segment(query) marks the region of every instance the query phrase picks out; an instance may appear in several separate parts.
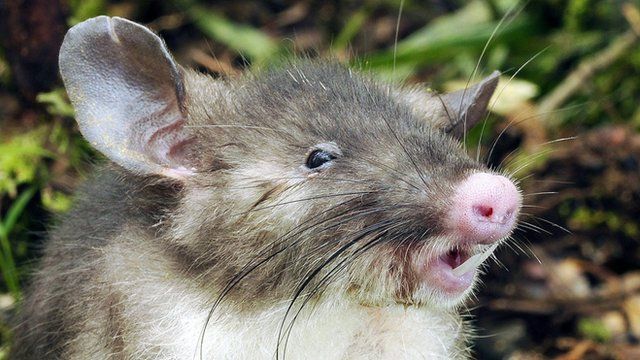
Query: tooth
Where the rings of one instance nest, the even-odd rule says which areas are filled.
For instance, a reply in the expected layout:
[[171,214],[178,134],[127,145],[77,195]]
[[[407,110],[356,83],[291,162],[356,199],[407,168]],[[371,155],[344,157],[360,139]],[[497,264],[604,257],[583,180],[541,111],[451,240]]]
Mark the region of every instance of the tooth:
[[463,263],[458,266],[451,271],[455,276],[459,277],[468,272],[476,268],[486,260],[492,254],[499,244],[497,241],[493,245],[483,252],[472,256]]

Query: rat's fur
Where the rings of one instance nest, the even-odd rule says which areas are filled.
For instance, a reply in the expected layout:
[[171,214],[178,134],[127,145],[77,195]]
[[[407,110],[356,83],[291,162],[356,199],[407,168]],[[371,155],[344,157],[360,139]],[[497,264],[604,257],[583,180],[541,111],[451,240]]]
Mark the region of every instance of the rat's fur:
[[[468,354],[464,327],[456,307],[469,293],[451,298],[417,281],[409,266],[415,252],[447,249],[451,243],[442,234],[442,218],[455,185],[473,171],[486,169],[468,157],[458,142],[439,129],[449,121],[438,97],[422,93],[423,105],[415,108],[416,93],[383,85],[357,75],[339,65],[306,61],[228,83],[184,69],[186,127],[191,140],[185,152],[196,172],[182,181],[152,174],[140,175],[114,164],[106,164],[79,191],[74,209],[51,235],[42,264],[24,304],[22,322],[17,330],[13,359],[152,359],[190,359],[197,355],[201,343],[204,359],[260,359],[286,355],[287,359],[376,359],[465,358]],[[319,146],[339,149],[340,155],[329,167],[317,172],[304,167],[307,155]]]

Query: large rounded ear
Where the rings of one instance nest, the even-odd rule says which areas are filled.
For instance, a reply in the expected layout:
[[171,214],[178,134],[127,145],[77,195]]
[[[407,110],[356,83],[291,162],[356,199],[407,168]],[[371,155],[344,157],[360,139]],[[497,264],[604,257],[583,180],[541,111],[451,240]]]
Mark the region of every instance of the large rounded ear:
[[184,129],[186,119],[185,94],[182,72],[172,58],[161,39],[146,27],[118,17],[99,16],[85,21],[71,28],[66,35],[60,51],[59,63],[61,75],[76,113],[76,119],[83,135],[93,146],[119,165],[137,174],[158,174],[175,178],[183,178],[193,173],[193,165],[189,159],[187,147],[192,140]]
[[444,131],[457,138],[461,138],[465,132],[473,127],[484,118],[487,112],[487,106],[497,86],[499,80],[500,72],[494,71],[493,73],[476,84],[465,89],[441,95],[439,97],[445,107],[446,113],[450,123],[445,126]]

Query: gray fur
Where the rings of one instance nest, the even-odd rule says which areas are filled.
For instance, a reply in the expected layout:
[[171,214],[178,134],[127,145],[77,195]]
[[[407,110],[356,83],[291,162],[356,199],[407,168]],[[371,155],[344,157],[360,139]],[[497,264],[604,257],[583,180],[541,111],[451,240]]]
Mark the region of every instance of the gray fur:
[[[183,177],[169,177],[156,170],[157,158],[149,157],[139,163],[97,147],[118,163],[106,164],[79,190],[74,208],[51,234],[40,268],[26,297],[12,355],[16,359],[51,359],[75,357],[79,348],[84,349],[84,358],[133,357],[137,328],[150,319],[131,315],[141,288],[130,284],[149,284],[167,277],[209,295],[203,306],[212,306],[226,286],[249,264],[274,255],[232,287],[222,301],[243,313],[262,310],[277,302],[290,301],[295,290],[325,261],[332,265],[321,268],[303,292],[301,299],[344,295],[368,307],[399,303],[414,306],[433,306],[426,299],[413,297],[414,280],[403,262],[403,254],[442,232],[441,220],[454,186],[471,171],[487,169],[467,156],[457,141],[446,134],[441,125],[450,123],[438,97],[424,93],[425,107],[412,107],[409,91],[378,83],[341,66],[325,62],[303,61],[232,81],[217,80],[188,70],[180,70],[179,82],[184,83],[185,122],[178,137],[191,139],[183,150],[193,173]],[[316,173],[304,167],[307,156],[317,145],[329,143],[340,148],[341,155],[327,168]],[[342,246],[346,249],[336,260],[348,259],[326,287],[319,281],[338,263],[328,261]],[[83,99],[70,94],[78,112],[78,122],[83,123]],[[163,349],[150,347],[147,358],[162,357]],[[374,245],[360,254],[357,249],[371,240]],[[114,94],[126,102],[127,93]],[[316,286],[326,291],[309,294]],[[120,74],[110,73],[115,82]],[[130,145],[151,152],[143,146]]]

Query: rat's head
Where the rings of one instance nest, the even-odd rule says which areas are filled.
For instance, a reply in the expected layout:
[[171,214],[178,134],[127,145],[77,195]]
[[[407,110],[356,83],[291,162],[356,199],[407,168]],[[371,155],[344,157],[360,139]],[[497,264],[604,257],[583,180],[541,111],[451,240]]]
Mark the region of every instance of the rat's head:
[[495,74],[465,91],[439,96],[418,90],[397,89],[369,81],[338,65],[307,62],[226,83],[178,67],[158,37],[144,27],[119,18],[98,17],[70,29],[61,50],[60,69],[84,136],[100,151],[131,174],[131,179],[158,178],[178,184],[182,204],[169,215],[165,243],[184,271],[218,294],[222,291],[252,306],[323,291],[325,296],[340,296],[365,304],[455,305],[471,290],[481,258],[512,233],[522,200],[513,182],[468,157],[458,141],[465,129],[481,119],[498,80]]

